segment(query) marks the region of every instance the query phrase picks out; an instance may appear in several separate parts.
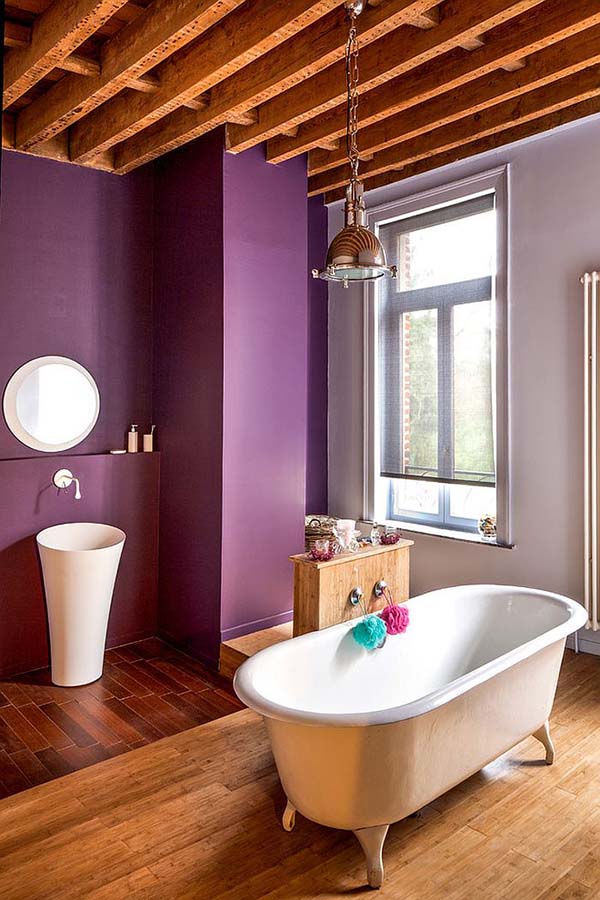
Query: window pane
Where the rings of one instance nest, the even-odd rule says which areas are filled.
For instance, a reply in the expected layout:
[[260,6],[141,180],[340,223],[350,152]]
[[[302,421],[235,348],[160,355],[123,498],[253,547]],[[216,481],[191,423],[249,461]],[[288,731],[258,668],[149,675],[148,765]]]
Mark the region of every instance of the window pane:
[[392,482],[392,516],[397,516],[414,514],[421,515],[432,515],[437,516],[439,512],[439,484],[419,482],[412,480],[397,479]]
[[493,430],[491,340],[492,330],[492,309],[490,301],[455,305],[453,310],[453,403],[454,447],[454,478],[494,481],[494,453]]
[[485,212],[411,232],[403,233],[398,236],[398,291],[406,291],[470,280],[494,274],[495,268],[495,211]]
[[478,521],[484,515],[496,516],[496,492],[494,488],[453,484],[449,486],[450,494],[450,516]]
[[402,365],[403,447],[404,471],[408,474],[436,474],[438,462],[438,340],[437,309],[427,309],[402,314],[401,340],[402,344]]

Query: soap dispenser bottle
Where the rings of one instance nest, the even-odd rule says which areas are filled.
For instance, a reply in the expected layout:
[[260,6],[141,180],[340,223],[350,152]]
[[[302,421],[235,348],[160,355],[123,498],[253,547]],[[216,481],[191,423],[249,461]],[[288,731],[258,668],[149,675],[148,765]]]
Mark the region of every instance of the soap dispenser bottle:
[[132,424],[128,433],[128,453],[134,453],[138,452],[138,425]]

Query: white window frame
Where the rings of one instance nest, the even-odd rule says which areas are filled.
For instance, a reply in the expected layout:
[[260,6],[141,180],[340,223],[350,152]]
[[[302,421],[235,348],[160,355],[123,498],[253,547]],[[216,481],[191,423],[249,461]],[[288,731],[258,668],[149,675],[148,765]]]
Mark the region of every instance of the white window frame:
[[[509,166],[507,165],[402,199],[371,208],[368,213],[368,226],[377,233],[380,226],[396,219],[478,195],[493,190],[496,196],[497,222],[496,235],[496,261],[497,267],[494,292],[495,308],[495,418],[497,533],[497,544],[511,546],[510,476],[509,359],[508,328],[508,229],[509,213],[508,196]],[[364,437],[363,518],[368,521],[374,521],[376,509],[381,508],[382,498],[376,496],[382,481],[379,475],[380,458],[378,408],[378,325],[376,283],[370,282],[365,285],[363,336]],[[423,531],[431,532],[431,528],[424,526]],[[411,529],[418,528],[412,521]]]

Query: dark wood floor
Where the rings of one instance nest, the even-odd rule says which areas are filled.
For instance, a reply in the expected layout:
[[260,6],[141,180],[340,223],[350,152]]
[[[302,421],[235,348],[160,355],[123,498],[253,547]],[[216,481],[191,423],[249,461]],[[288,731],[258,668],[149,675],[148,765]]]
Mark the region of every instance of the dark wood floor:
[[10,795],[168,736],[176,734],[243,708],[233,693],[229,682],[158,639],[154,638],[107,651],[103,678],[92,684],[74,689],[52,686],[48,670],[42,670],[0,681],[0,798]]

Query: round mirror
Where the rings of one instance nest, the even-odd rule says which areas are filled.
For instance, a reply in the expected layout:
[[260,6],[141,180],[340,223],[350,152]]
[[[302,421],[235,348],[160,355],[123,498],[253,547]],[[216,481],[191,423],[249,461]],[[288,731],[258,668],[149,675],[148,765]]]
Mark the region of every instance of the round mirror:
[[18,369],[9,380],[4,393],[3,407],[6,423],[16,438],[28,447],[45,452],[54,452],[70,448],[80,443],[92,430],[98,418],[100,407],[100,399],[97,386],[91,374],[80,364],[70,359],[56,356],[48,356],[32,360]]

